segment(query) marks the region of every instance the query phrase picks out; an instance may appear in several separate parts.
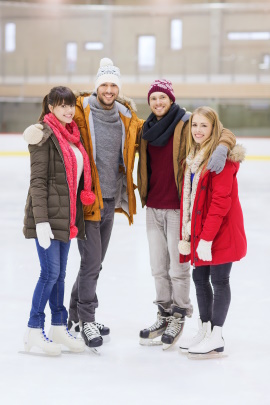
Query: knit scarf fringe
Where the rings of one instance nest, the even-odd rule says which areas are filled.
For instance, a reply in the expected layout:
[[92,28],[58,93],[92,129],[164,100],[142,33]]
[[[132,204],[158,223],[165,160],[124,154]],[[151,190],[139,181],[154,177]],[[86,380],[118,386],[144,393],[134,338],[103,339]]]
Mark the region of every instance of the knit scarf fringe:
[[[186,160],[186,168],[184,178],[183,201],[182,228],[182,238],[179,243],[178,247],[180,254],[187,255],[191,253],[191,245],[190,241],[191,233],[191,222],[193,207],[198,185],[200,177],[202,171],[202,167],[200,167],[204,157],[204,147],[195,155],[195,146],[193,146]],[[193,181],[191,186],[191,173],[195,174],[194,175]]]
[[44,121],[53,131],[59,143],[64,159],[64,163],[66,171],[70,198],[70,240],[77,236],[78,232],[78,228],[75,226],[76,218],[77,183],[77,162],[75,154],[69,144],[69,142],[74,144],[81,152],[83,157],[84,171],[84,190],[81,191],[80,198],[84,205],[90,205],[94,203],[96,196],[91,190],[91,185],[92,181],[91,176],[91,170],[89,158],[80,140],[80,133],[76,124],[72,119],[72,122],[64,127],[55,116],[54,114],[50,113],[44,116]]

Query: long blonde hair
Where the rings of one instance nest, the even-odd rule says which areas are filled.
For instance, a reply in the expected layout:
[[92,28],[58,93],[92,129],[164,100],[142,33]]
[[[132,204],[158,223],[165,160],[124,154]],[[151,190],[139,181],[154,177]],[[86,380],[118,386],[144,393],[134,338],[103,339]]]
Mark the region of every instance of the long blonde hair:
[[[189,130],[188,137],[186,141],[186,156],[188,156],[192,148],[195,147],[195,150],[200,150],[198,149],[204,148],[205,152],[204,153],[203,160],[200,166],[207,166],[208,161],[219,142],[223,126],[219,119],[218,115],[215,110],[210,107],[206,106],[202,106],[194,110],[189,119]],[[210,137],[206,141],[199,145],[194,141],[191,130],[192,128],[192,121],[195,114],[199,114],[205,116],[210,122],[212,126],[212,131]]]

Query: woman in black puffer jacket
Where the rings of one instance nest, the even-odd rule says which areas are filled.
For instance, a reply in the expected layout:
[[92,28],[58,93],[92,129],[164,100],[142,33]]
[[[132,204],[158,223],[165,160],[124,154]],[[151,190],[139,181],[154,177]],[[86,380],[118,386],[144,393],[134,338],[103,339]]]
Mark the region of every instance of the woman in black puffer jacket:
[[[94,203],[95,196],[91,190],[91,170],[88,156],[80,140],[80,135],[77,125],[73,120],[76,99],[72,91],[65,87],[54,87],[43,101],[43,109],[39,122],[42,123],[43,136],[39,143],[33,140],[34,145],[29,145],[31,165],[31,172],[30,185],[25,210],[24,227],[23,231],[26,238],[35,238],[41,269],[40,275],[33,295],[31,312],[24,340],[25,350],[29,352],[34,345],[49,355],[58,355],[62,352],[60,344],[67,346],[71,351],[78,352],[84,351],[84,343],[70,335],[66,327],[68,314],[64,304],[64,284],[70,241],[73,237],[84,238],[84,224],[82,204],[89,205]],[[44,311],[48,300],[51,310],[51,327],[48,340],[44,331],[45,315]]]

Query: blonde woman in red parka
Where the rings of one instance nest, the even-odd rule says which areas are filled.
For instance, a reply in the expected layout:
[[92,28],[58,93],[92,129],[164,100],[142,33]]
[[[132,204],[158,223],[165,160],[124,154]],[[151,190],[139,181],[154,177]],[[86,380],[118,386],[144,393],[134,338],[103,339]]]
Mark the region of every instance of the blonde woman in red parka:
[[195,285],[200,317],[198,333],[192,338],[186,341],[182,340],[180,347],[184,351],[188,351],[189,357],[210,357],[223,355],[224,347],[224,341],[222,335],[222,330],[229,308],[231,296],[229,280],[233,261],[238,261],[246,255],[247,247],[243,216],[238,194],[237,174],[240,163],[244,158],[245,152],[242,146],[236,145],[229,154],[224,169],[219,175],[206,169],[208,163],[218,143],[222,129],[222,125],[216,112],[209,107],[198,107],[190,117],[189,137],[187,143],[187,157],[185,161],[185,174],[182,189],[179,251],[180,255],[180,262],[185,262],[190,260],[193,265],[193,280]]

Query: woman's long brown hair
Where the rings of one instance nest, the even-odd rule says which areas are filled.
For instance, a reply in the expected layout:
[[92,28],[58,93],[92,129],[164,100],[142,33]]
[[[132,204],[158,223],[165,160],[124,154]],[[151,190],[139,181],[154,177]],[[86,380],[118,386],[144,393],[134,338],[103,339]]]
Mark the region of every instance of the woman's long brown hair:
[[46,114],[50,113],[49,106],[49,104],[55,107],[62,104],[71,105],[75,105],[76,103],[76,98],[72,90],[67,87],[62,86],[58,86],[51,89],[49,94],[46,95],[43,100],[42,105],[42,111],[40,116],[38,120],[40,122],[42,122]]

